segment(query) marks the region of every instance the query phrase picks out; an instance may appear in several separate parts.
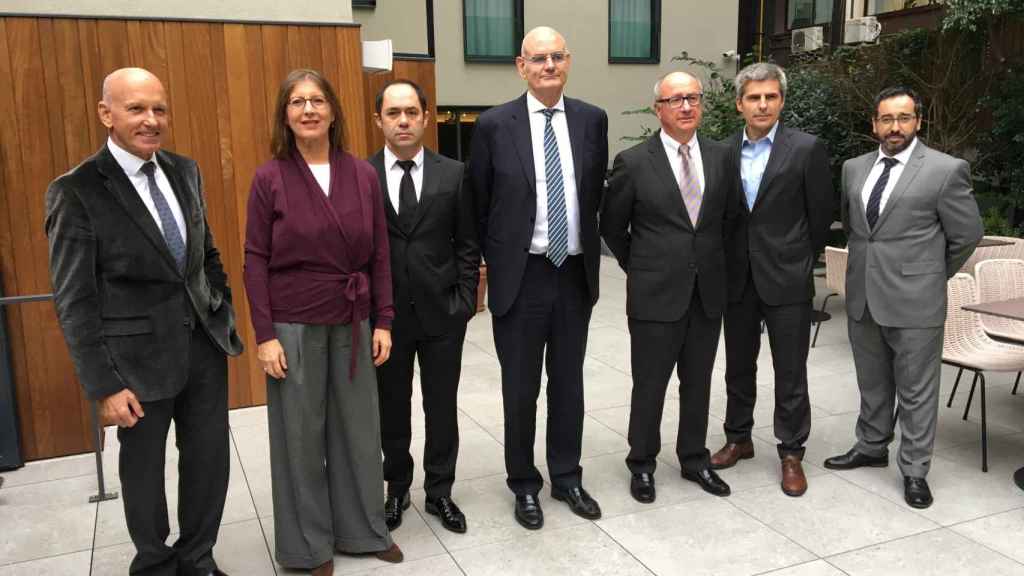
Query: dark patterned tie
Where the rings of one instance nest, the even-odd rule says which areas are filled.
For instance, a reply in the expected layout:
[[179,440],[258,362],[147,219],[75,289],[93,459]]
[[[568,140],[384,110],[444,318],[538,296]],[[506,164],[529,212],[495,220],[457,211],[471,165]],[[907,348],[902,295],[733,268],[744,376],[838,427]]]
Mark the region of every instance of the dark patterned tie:
[[555,109],[546,109],[542,111],[546,118],[544,134],[545,174],[547,187],[548,231],[548,244],[547,257],[555,267],[560,267],[568,255],[568,235],[563,176],[558,145],[552,125],[552,117],[559,110]]
[[149,192],[158,213],[163,234],[166,243],[178,267],[179,272],[184,272],[186,252],[185,243],[164,194],[159,187],[155,178],[155,163],[150,161],[143,164],[141,169],[147,177]]
[[892,158],[883,158],[884,170],[875,184],[872,190],[866,209],[866,215],[869,226],[869,228],[873,230],[879,216],[881,196],[889,180],[891,169],[899,162]]
[[415,162],[411,160],[399,160],[395,163],[403,169],[404,173],[400,181],[399,198],[399,208],[398,213],[400,226],[407,232],[412,228],[417,205],[417,201],[414,183],[411,173],[411,169],[415,166]]

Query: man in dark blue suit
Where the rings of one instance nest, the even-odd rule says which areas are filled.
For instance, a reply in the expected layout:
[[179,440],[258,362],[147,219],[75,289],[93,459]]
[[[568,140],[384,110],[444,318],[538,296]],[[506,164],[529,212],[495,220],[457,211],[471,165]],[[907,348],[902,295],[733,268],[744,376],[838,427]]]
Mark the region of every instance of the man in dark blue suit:
[[532,459],[542,364],[546,365],[548,410],[546,452],[553,498],[566,502],[574,513],[591,520],[601,517],[600,507],[582,487],[580,462],[583,418],[583,363],[591,311],[598,298],[599,241],[597,219],[607,162],[607,115],[602,109],[562,95],[572,60],[563,37],[550,27],[537,27],[527,34],[516,62],[519,75],[528,83],[527,93],[480,115],[470,152],[469,177],[477,208],[482,251],[488,265],[489,300],[496,348],[501,366],[505,425],[505,456],[509,487],[516,494],[515,517],[527,529],[540,529],[544,517],[537,496],[544,482]]

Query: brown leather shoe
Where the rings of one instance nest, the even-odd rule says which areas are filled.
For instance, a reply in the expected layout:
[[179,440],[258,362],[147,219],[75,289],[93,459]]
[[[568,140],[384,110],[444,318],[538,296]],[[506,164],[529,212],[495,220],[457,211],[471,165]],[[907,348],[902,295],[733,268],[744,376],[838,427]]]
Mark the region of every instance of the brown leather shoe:
[[386,550],[375,552],[376,558],[389,563],[400,563],[404,560],[404,556],[397,544],[393,543],[390,548]]
[[804,494],[807,489],[807,481],[803,471],[801,461],[797,456],[790,455],[784,457],[781,462],[782,479],[781,484],[782,491],[787,495],[793,497],[798,497]]
[[745,442],[735,443],[727,442],[722,448],[712,455],[710,459],[711,467],[716,470],[729,468],[733,466],[741,459],[750,459],[754,457],[754,448],[751,440]]
[[331,559],[326,562],[315,568],[311,572],[312,576],[332,576],[334,569],[333,559]]

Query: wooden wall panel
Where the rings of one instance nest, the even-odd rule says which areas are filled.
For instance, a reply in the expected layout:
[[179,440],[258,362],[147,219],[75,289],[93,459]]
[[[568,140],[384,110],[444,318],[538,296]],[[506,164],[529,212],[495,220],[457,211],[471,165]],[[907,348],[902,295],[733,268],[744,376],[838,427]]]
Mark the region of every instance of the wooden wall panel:
[[374,119],[376,96],[382,87],[392,80],[401,78],[411,80],[419,84],[427,96],[431,117],[431,121],[425,131],[424,142],[426,146],[436,151],[438,144],[436,122],[436,93],[435,64],[433,60],[415,59],[404,60],[395,58],[392,71],[363,73],[363,83],[366,94],[365,125],[369,147],[369,154],[374,154],[384,146],[383,136]]
[[[26,295],[50,292],[46,240],[43,229],[45,190],[53,179],[93,154],[108,137],[95,112],[104,76],[123,66],[143,66],[161,77],[169,94],[170,124],[163,146],[196,159],[203,174],[209,221],[233,288],[235,307],[247,353],[229,363],[230,406],[262,405],[266,398],[265,381],[258,365],[243,283],[245,217],[250,181],[257,166],[269,158],[270,129],[278,86],[288,72],[297,67],[320,69],[338,90],[347,116],[347,147],[362,158],[371,150],[365,116],[368,105],[362,70],[359,28],[351,26],[287,25],[71,18],[0,17],[0,77],[10,80],[0,83],[0,270],[5,295]],[[6,311],[24,457],[30,460],[90,450],[91,421],[50,302],[10,306]]]

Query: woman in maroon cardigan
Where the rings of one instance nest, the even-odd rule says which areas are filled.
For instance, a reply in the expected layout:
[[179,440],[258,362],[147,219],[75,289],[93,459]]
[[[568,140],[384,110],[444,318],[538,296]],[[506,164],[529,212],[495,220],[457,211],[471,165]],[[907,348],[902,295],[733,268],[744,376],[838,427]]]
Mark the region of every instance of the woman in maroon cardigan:
[[371,165],[343,151],[343,114],[335,91],[317,71],[294,70],[283,82],[276,103],[272,142],[273,159],[256,169],[248,205],[245,251],[245,280],[261,365],[266,373],[276,557],[282,566],[312,570],[312,574],[332,574],[334,550],[349,553],[374,553],[383,560],[398,562],[403,558],[385,526],[377,386],[373,367],[387,360],[391,347],[390,328],[393,316],[388,238],[379,180]]

